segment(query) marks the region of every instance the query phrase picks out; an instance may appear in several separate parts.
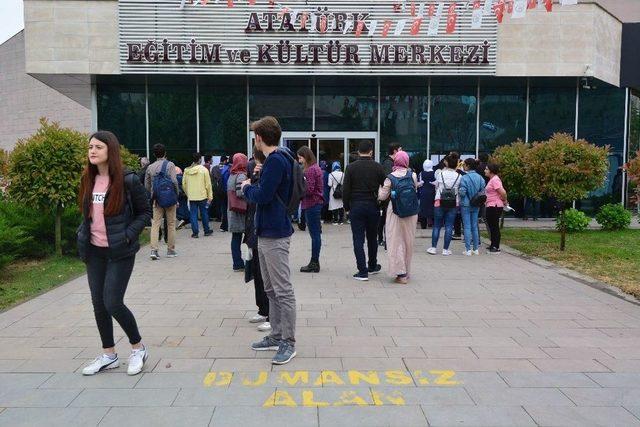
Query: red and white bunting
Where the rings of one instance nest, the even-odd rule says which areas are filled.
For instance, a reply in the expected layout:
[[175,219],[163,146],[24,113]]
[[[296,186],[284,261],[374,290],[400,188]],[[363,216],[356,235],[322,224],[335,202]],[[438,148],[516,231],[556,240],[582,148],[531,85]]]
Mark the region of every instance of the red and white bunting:
[[576,5],[578,4],[578,0],[560,0],[560,4],[561,6]]
[[520,19],[525,18],[527,9],[527,0],[515,0],[514,5],[512,16],[513,19]]
[[328,20],[326,15],[324,15],[320,17],[320,21],[319,26],[320,33],[326,33],[328,29]]
[[418,13],[418,17],[421,18],[425,17],[424,16],[425,10],[425,4],[423,3],[421,3],[419,7]]
[[449,5],[447,20],[446,33],[450,34],[455,33],[457,20],[456,6],[456,2],[454,2]]
[[406,25],[406,19],[400,19],[402,20],[398,20],[394,33],[394,36],[400,36],[404,30],[404,29]]
[[528,4],[527,8],[530,9],[536,9],[537,5],[537,0],[528,0]]
[[345,21],[343,29],[343,34],[346,34],[345,35],[350,32],[353,28],[354,27],[354,23],[352,20],[348,20],[346,21]]
[[432,2],[429,6],[428,14],[429,18],[433,18],[436,12],[436,5],[433,3]]
[[548,13],[553,11],[553,0],[545,0],[545,7]]
[[374,35],[378,26],[378,20],[371,20],[369,24],[369,30],[368,34],[370,37]]
[[428,36],[437,36],[439,31],[439,27],[440,19],[444,11],[445,5],[444,3],[439,3],[437,9],[435,13],[431,18],[429,23],[428,32]]
[[362,20],[358,20],[356,25],[355,34],[356,37],[360,37],[364,28],[364,26],[365,22]]
[[493,15],[493,0],[485,0],[484,6],[483,15],[490,16],[488,15]]
[[411,27],[410,34],[414,36],[418,35],[420,32],[421,27],[423,19],[422,17],[417,17],[413,22]]
[[498,23],[502,23],[504,15],[505,9],[505,0],[498,0],[497,4],[494,6],[494,10],[496,18]]
[[410,13],[412,17],[415,17],[417,12],[416,7],[415,1],[413,0],[412,0],[410,6]]
[[385,38],[387,37],[392,25],[392,21],[388,20],[384,22],[384,23],[382,31],[382,37]]

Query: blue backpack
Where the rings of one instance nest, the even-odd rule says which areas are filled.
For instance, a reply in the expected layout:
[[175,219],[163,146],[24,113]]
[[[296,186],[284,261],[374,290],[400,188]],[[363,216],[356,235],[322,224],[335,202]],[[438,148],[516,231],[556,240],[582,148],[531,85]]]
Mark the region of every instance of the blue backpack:
[[388,176],[392,184],[391,189],[391,197],[393,213],[402,218],[410,217],[419,213],[419,205],[418,198],[413,178],[413,172],[409,169],[404,177],[399,178],[390,173]]
[[153,199],[161,208],[167,208],[176,205],[178,201],[175,186],[167,172],[168,161],[164,160],[161,170],[153,179]]

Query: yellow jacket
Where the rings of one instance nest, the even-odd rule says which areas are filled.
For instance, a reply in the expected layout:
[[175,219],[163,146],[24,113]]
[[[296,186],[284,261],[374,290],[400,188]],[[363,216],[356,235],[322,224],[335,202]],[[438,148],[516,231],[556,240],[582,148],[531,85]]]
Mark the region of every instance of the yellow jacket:
[[182,185],[184,191],[189,201],[196,201],[209,200],[213,199],[211,179],[209,172],[203,165],[192,165],[184,170]]

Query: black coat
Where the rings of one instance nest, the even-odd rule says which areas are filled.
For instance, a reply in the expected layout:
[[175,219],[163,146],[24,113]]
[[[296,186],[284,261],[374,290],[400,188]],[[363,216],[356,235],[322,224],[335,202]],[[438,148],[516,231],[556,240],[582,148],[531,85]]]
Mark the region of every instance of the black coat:
[[430,183],[435,181],[435,172],[431,171],[427,172],[423,171],[421,174],[421,178],[424,183],[420,189],[420,210],[419,217],[421,218],[434,219],[434,203],[436,191],[435,186]]
[[[121,259],[135,255],[140,248],[139,237],[151,215],[151,208],[147,197],[146,190],[134,172],[126,171],[124,179],[125,189],[125,195],[123,210],[120,214],[105,218],[105,222],[109,247],[109,256],[111,260]],[[84,219],[77,232],[77,243],[79,255],[82,260],[86,260],[91,237],[90,228],[91,219],[89,216],[90,208],[86,201],[83,211]],[[105,197],[105,206],[109,196],[109,190]]]

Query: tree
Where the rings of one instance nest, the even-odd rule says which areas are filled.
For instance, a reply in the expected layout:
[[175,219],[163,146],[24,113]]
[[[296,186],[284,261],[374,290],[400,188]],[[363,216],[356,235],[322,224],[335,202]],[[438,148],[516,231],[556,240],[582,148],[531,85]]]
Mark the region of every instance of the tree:
[[639,216],[640,214],[640,151],[638,151],[633,159],[628,162],[625,166],[629,179],[629,180],[633,187],[632,188],[635,194],[632,196],[632,200],[636,205]]
[[55,246],[56,254],[61,255],[61,219],[64,207],[77,199],[79,184],[87,151],[87,142],[88,136],[80,132],[66,128],[61,128],[57,122],[49,123],[47,119],[40,118],[40,127],[35,134],[28,138],[19,140],[9,159],[9,195],[15,200],[25,205],[55,214]]
[[[597,147],[582,139],[576,140],[569,134],[556,133],[546,142],[534,144],[525,158],[526,171],[536,183],[530,187],[533,197],[540,199],[544,196],[555,198],[561,204],[560,215],[564,215],[565,208],[574,201],[586,197],[588,193],[602,187],[605,181],[608,170],[608,157],[609,147]],[[561,242],[560,249],[564,251],[566,240],[566,227],[561,227]],[[559,223],[564,223],[561,218]]]

